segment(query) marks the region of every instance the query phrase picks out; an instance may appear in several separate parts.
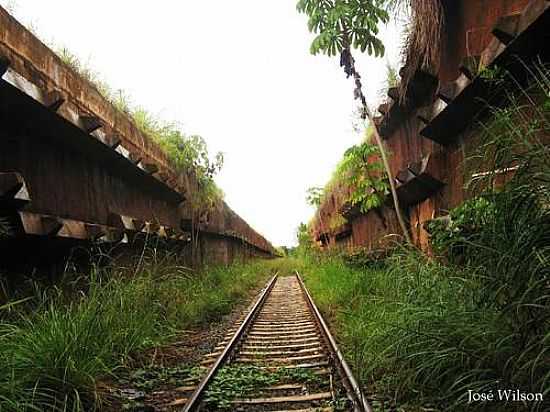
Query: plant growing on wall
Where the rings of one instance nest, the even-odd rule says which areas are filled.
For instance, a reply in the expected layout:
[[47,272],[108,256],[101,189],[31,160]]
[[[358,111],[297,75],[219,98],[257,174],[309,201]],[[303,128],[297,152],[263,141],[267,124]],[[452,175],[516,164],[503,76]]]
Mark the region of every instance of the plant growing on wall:
[[340,213],[336,213],[330,217],[328,224],[329,230],[333,231],[339,227],[347,223],[347,221]]
[[[379,160],[380,156],[378,148],[367,140],[362,143],[351,147],[345,152],[343,157],[338,164],[331,178],[324,188],[314,187],[308,189],[306,199],[307,203],[317,209],[317,218],[322,232],[333,230],[348,222],[341,214],[336,211],[328,217],[328,221],[324,221],[320,212],[320,208],[330,195],[337,196],[354,206],[358,206],[361,213],[365,213],[382,205],[388,193],[389,188],[383,166]],[[371,127],[367,130],[372,132]],[[348,190],[343,190],[344,186]]]
[[308,225],[304,223],[300,223],[298,227],[296,232],[297,240],[298,244],[296,248],[296,251],[299,256],[305,256],[310,254],[313,249],[313,244],[314,244]]
[[130,116],[140,130],[158,144],[172,162],[175,168],[180,172],[194,171],[197,184],[197,196],[190,200],[196,204],[197,209],[210,209],[223,195],[220,189],[216,187],[212,177],[219,172],[223,164],[223,154],[218,152],[211,161],[206,143],[202,137],[197,135],[188,136],[183,133],[180,126],[174,122],[165,122],[159,119],[153,114],[142,107],[133,106],[130,97],[122,90],[115,91],[102,79],[101,75],[91,68],[89,64],[83,61],[66,47],[57,47],[53,46],[61,60],[86,80],[93,84],[103,97],[112,103],[116,108]]
[[192,234],[191,238],[193,251],[193,258],[194,262],[198,262],[198,253],[200,224],[223,198],[223,193],[215,183],[214,177],[221,169],[223,165],[223,154],[217,153],[213,160],[210,159],[206,145],[203,139],[199,136],[192,136],[182,145],[186,148],[179,152],[182,156],[182,162],[191,165],[184,174],[187,192],[192,193],[193,179],[189,179],[191,174],[194,178],[195,182],[195,188],[194,195],[188,199],[192,220]]
[[384,55],[384,45],[378,37],[378,24],[387,23],[389,19],[388,8],[393,1],[383,0],[299,0],[297,4],[298,11],[307,14],[309,18],[308,24],[309,30],[317,34],[312,43],[310,49],[312,54],[324,53],[329,56],[340,55],[340,64],[343,68],[348,78],[353,77],[355,84],[354,97],[361,102],[362,110],[361,117],[369,120],[373,126],[373,135],[379,148],[381,158],[387,175],[395,210],[403,235],[407,242],[411,243],[410,237],[395,189],[395,185],[388,162],[385,148],[373,119],[372,113],[367,104],[362,86],[361,77],[355,67],[355,62],[351,50],[356,49],[378,57]]
[[399,88],[399,97],[401,101],[405,100],[407,87],[418,69],[434,74],[438,72],[440,63],[441,53],[441,43],[440,39],[444,29],[444,21],[445,21],[443,4],[443,0],[389,0],[390,7],[394,10],[404,8],[409,14],[409,23],[405,29],[405,39],[403,53],[404,65],[400,74],[401,80]]
[[320,207],[323,201],[325,193],[325,189],[321,187],[309,187],[306,192],[306,201],[308,204],[316,209],[317,218],[318,218],[322,233],[325,232],[325,227],[320,209]]
[[385,85],[386,89],[393,88],[391,87],[396,87],[399,85],[400,79],[399,74],[397,68],[392,65],[388,62],[386,64],[386,80]]
[[324,194],[324,189],[320,187],[312,187],[307,189],[306,194],[306,200],[309,205],[314,206],[320,206],[322,202]]
[[353,206],[359,206],[361,213],[365,213],[374,208],[380,207],[383,203],[388,191],[389,186],[383,174],[384,169],[382,164],[375,159],[380,153],[377,147],[366,141],[359,145],[355,145],[349,148],[345,153],[344,158],[339,168],[339,173],[342,180],[351,190],[348,200]]
[[215,175],[222,169],[224,160],[223,153],[219,152],[211,159],[206,142],[201,136],[195,135],[186,136],[176,123],[162,123],[148,112],[141,108],[133,111],[132,115],[137,126],[146,134],[158,143],[171,160],[174,166],[180,173],[184,180],[186,192],[193,195],[187,197],[186,204],[191,215],[191,229],[192,259],[196,264],[199,258],[198,254],[200,223],[205,220],[206,216],[223,198],[223,192],[219,189],[214,180]]

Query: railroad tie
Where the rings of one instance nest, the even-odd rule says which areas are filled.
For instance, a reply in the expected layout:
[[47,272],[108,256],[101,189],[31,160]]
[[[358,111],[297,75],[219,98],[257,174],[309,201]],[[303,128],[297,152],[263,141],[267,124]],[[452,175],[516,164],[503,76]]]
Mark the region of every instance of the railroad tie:
[[[184,411],[197,410],[219,370],[225,367],[255,368],[263,373],[273,374],[281,379],[278,383],[264,386],[229,401],[239,411],[294,412],[332,412],[335,405],[346,405],[344,410],[365,411],[359,403],[350,383],[346,379],[346,372],[341,365],[343,358],[331,340],[330,335],[301,280],[296,276],[273,278],[245,317],[232,327],[211,353],[206,355],[200,365],[209,368],[200,382],[189,382],[182,389],[186,396],[191,389],[196,390],[189,399],[177,406],[186,404]],[[208,404],[204,410],[215,411],[215,405]]]

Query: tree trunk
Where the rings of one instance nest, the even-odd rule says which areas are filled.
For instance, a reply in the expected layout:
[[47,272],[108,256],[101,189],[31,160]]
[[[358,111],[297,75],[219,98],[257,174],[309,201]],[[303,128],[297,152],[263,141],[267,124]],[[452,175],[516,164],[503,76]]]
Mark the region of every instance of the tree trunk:
[[369,120],[373,126],[374,133],[376,142],[380,151],[384,167],[389,181],[391,194],[393,199],[394,208],[396,213],[399,224],[403,232],[406,242],[412,245],[412,241],[409,234],[402,211],[400,207],[399,201],[396,190],[394,180],[391,174],[391,171],[387,157],[387,154],[384,145],[379,133],[377,125],[373,121],[372,115],[367,107],[364,108],[367,110],[367,115]]
[[378,127],[375,123],[371,112],[368,106],[364,95],[362,89],[361,77],[355,68],[355,62],[348,45],[341,51],[341,58],[340,65],[343,66],[348,77],[353,75],[355,82],[356,88],[354,92],[355,97],[361,100],[363,110],[361,116],[364,120],[367,117],[373,127],[375,139],[381,155],[383,164],[389,183],[395,211],[397,218],[405,239],[409,245],[413,245],[407,227],[402,211],[400,207],[394,180],[392,176],[391,171],[387,157],[387,153],[384,145],[379,133]]
[[[192,204],[192,200],[190,200],[191,204],[190,206],[191,220],[191,263],[194,268],[198,268],[200,266],[199,257],[199,244],[200,230],[199,226],[200,220],[200,212],[197,218],[196,206]],[[190,180],[189,175],[185,171],[185,184],[187,193],[192,193],[192,189]]]

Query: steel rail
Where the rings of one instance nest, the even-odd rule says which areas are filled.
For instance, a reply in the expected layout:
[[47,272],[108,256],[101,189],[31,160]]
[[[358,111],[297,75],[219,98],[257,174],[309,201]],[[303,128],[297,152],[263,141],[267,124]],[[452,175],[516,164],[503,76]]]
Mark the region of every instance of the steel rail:
[[341,369],[340,373],[344,372],[342,377],[350,385],[346,389],[353,394],[354,399],[354,412],[372,412],[372,409],[352,373],[351,369],[339,349],[336,342],[322,316],[315,304],[304,283],[298,271],[295,271],[296,276],[301,287],[306,297],[307,302],[314,314],[317,321],[321,327],[321,331],[326,338],[334,355],[335,355]]
[[225,348],[207,374],[201,381],[189,400],[184,409],[184,412],[190,412],[195,410],[199,405],[203,394],[220,367],[229,357],[231,353],[252,321],[259,310],[263,305],[266,299],[273,287],[278,276],[276,273],[268,283],[266,287],[258,299],[228,343]]

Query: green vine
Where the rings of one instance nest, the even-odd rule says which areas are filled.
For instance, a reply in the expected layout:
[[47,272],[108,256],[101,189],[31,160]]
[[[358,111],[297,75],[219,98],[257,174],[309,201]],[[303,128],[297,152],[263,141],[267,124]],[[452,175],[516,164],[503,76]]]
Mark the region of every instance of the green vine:
[[255,393],[275,384],[294,383],[301,383],[305,385],[320,385],[322,381],[319,376],[314,374],[311,370],[304,368],[291,369],[281,368],[272,371],[263,369],[256,366],[242,366],[238,365],[224,367],[217,373],[211,385],[206,392],[205,401],[210,405],[222,410],[227,410],[232,409],[232,401],[237,398],[250,396]]

